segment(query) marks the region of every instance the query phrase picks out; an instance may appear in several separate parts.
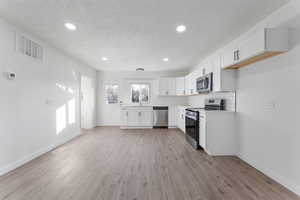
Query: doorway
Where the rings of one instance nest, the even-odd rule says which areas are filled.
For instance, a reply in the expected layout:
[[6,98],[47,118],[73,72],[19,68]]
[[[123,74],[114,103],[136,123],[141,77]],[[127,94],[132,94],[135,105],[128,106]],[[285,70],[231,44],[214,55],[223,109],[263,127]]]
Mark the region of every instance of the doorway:
[[95,89],[93,85],[93,82],[91,78],[82,75],[80,81],[81,81],[80,86],[80,91],[81,113],[81,128],[84,129],[90,129],[94,127],[94,122],[93,124],[94,119],[95,101],[95,94],[94,96]]

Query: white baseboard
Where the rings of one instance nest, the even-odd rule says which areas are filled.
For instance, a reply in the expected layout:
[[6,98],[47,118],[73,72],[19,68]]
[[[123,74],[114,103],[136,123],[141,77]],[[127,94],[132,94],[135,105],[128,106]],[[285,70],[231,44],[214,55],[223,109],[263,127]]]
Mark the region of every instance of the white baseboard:
[[295,183],[292,181],[288,180],[282,176],[278,174],[272,170],[268,168],[264,167],[259,163],[255,161],[251,161],[245,157],[241,155],[238,155],[239,158],[255,168],[264,174],[268,176],[285,187],[293,192],[299,196],[300,196],[300,186]]
[[120,126],[120,129],[153,129],[153,127],[132,127],[124,126]]
[[40,156],[58,147],[59,146],[64,144],[76,137],[80,135],[82,133],[78,132],[80,133],[71,136],[67,138],[62,141],[56,143],[49,146],[24,157],[16,161],[5,166],[1,168],[0,169],[0,176],[1,176],[23,165]]

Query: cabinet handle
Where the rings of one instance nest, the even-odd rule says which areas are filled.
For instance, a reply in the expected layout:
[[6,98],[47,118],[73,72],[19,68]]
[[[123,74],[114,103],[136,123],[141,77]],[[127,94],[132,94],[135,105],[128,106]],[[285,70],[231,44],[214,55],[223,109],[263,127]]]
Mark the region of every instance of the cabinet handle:
[[236,51],[234,51],[234,60],[235,62],[237,57],[236,56]]
[[234,53],[234,61],[238,61],[240,58],[240,51],[239,50],[235,50]]
[[126,115],[128,118],[128,112],[127,110]]
[[191,94],[193,94],[193,89],[191,89]]
[[183,90],[183,95],[185,95],[185,90]]

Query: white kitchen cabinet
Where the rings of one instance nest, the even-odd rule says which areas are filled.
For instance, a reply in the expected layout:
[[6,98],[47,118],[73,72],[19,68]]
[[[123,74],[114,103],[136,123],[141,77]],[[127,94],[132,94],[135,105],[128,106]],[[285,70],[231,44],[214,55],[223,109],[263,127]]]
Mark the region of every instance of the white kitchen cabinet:
[[191,78],[190,82],[191,81],[190,85],[191,89],[190,87],[191,91],[191,95],[199,94],[197,92],[196,82],[198,77],[202,75],[199,75],[199,71],[195,71],[191,73]]
[[160,79],[159,80],[159,95],[169,95],[169,87],[168,89],[169,85],[169,79],[167,78],[162,78]]
[[177,96],[181,96],[185,95],[185,77],[177,77],[176,80],[176,94]]
[[185,110],[186,108],[182,106],[178,106],[177,109],[177,126],[184,134],[185,132]]
[[204,111],[200,113],[199,136],[199,144],[209,155],[214,156],[222,156],[235,155],[237,154],[238,140],[236,125],[236,112],[218,111]]
[[185,94],[187,95],[191,95],[192,93],[192,88],[191,84],[192,80],[192,74],[187,74],[189,75],[185,76]]
[[159,81],[159,95],[162,96],[175,96],[176,94],[176,79],[174,78],[160,78]]
[[126,111],[126,126],[133,127],[138,127],[139,125],[139,112],[134,110],[130,110]]
[[149,106],[140,106],[142,107],[136,106],[128,106],[130,107],[126,107],[122,108],[122,123],[121,128],[152,128],[153,126],[153,108]]
[[202,113],[200,113],[199,128],[200,129],[199,132],[199,140],[200,140],[199,142],[200,146],[204,149],[206,149],[206,118],[205,120],[206,116],[206,115]]
[[251,64],[286,52],[289,50],[289,34],[288,29],[276,28],[267,28],[256,31],[257,32],[239,41],[237,45],[232,45],[226,48],[222,54],[222,68],[231,69],[237,69]]
[[153,111],[151,110],[146,110],[142,111],[139,111],[139,126],[144,127],[152,127],[153,125]]
[[175,128],[177,124],[176,111],[176,107],[174,106],[169,106],[168,109],[168,127],[171,128]]
[[230,66],[234,64],[235,64],[238,57],[237,58],[238,54],[238,49],[236,44],[234,43],[230,44],[229,44],[223,51],[221,55],[221,61],[222,67],[220,68],[227,68],[225,67]]
[[193,95],[198,94],[197,89],[196,83],[198,78],[203,75],[202,74],[201,69],[197,69],[199,70],[194,71],[188,75],[186,77],[187,81],[185,82],[186,84],[186,94],[189,95]]
[[236,89],[236,70],[227,70],[221,69],[221,58],[218,54],[213,57],[212,56],[210,62],[212,73],[213,71],[213,92],[230,91],[235,91]]

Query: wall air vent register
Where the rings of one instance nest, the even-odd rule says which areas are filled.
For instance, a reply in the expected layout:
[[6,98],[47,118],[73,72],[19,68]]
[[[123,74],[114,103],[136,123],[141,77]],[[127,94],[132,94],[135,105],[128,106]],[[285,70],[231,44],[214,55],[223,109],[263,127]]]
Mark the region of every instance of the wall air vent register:
[[38,60],[43,60],[43,48],[41,45],[25,36],[21,34],[17,33],[16,34],[16,50],[22,54]]

